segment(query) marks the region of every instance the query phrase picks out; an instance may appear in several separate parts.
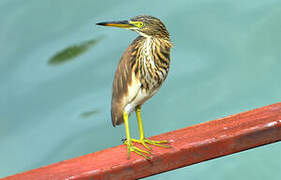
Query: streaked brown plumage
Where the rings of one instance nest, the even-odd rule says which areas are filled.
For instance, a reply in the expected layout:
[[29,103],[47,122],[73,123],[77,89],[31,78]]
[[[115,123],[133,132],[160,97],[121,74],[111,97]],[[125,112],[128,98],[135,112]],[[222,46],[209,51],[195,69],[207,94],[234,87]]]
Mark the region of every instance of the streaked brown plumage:
[[[146,37],[139,36],[137,39],[135,39],[125,52],[122,57],[119,63],[115,76],[113,84],[111,109],[113,126],[123,123],[123,112],[125,107],[128,103],[133,101],[136,98],[127,99],[127,96],[129,88],[134,83],[131,81],[135,80],[141,84],[139,90],[145,91],[151,96],[156,92],[166,78],[169,70],[170,58],[169,52],[171,47],[171,43],[167,40],[161,40],[151,37],[151,57],[154,63],[154,66],[145,53],[145,49]],[[135,105],[142,105],[149,97],[145,97],[145,99],[137,104]],[[146,57],[146,61],[144,60]]]
[[[140,110],[142,104],[156,93],[166,78],[169,70],[170,58],[170,50],[172,46],[168,32],[164,24],[157,18],[151,16],[144,15],[140,16],[137,16],[128,21],[98,23],[98,25],[112,26],[130,29],[137,32],[139,35],[129,46],[122,56],[116,71],[113,83],[112,91],[111,114],[113,126],[119,125],[124,122],[125,114],[130,115],[130,113],[138,109]],[[141,127],[142,125],[141,120],[139,115],[138,120],[140,119]],[[129,149],[130,141],[127,145]],[[142,127],[140,129],[141,132]],[[126,131],[127,133],[127,126]]]

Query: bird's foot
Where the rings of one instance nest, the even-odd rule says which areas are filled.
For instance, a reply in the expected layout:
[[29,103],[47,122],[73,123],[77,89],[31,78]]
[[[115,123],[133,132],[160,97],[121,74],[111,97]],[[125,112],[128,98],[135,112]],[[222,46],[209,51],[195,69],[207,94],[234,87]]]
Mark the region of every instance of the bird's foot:
[[152,159],[148,156],[145,154],[151,154],[151,152],[143,150],[133,145],[132,142],[133,140],[131,139],[130,141],[126,140],[125,140],[124,144],[128,145],[127,146],[128,152],[128,160],[130,157],[130,152],[134,152],[148,160]]
[[139,138],[141,139],[136,140],[138,139],[132,139],[130,140],[136,143],[142,144],[145,148],[151,151],[153,149],[146,144],[149,144],[160,147],[166,148],[170,148],[171,146],[167,145],[163,145],[166,144],[170,143],[166,140],[159,140],[161,141],[152,140],[145,138]]

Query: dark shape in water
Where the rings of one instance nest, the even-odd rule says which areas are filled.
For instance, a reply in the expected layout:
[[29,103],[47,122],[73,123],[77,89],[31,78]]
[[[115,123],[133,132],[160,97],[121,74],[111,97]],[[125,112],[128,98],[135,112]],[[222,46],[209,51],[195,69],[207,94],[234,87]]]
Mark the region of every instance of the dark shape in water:
[[72,60],[80,55],[81,55],[91,48],[92,47],[97,43],[104,37],[102,36],[99,37],[91,40],[85,41],[79,44],[73,45],[62,50],[57,53],[52,57],[49,59],[48,64],[51,65],[57,65],[62,64],[68,61]]
[[95,109],[95,110],[84,112],[79,115],[82,116],[82,117],[87,118],[95,114],[98,114],[99,112],[99,110]]

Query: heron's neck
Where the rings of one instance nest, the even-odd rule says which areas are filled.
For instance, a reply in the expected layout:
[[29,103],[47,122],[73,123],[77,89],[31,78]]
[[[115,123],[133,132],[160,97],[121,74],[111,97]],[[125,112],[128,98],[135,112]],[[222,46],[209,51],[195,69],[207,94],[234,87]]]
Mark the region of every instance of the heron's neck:
[[152,37],[151,36],[149,37],[140,37],[141,39],[141,45],[138,47],[141,47],[140,52],[141,59],[144,66],[150,66],[150,67],[158,69],[159,67],[163,65],[163,61],[165,61],[167,66],[166,68],[169,69],[170,55],[170,48],[172,47],[172,43],[168,40],[165,39]]
[[138,58],[137,63],[140,68],[140,73],[141,75],[144,79],[146,83],[147,87],[154,88],[158,87],[160,82],[164,81],[167,75],[169,69],[170,59],[170,48],[172,47],[172,43],[171,42],[164,39],[152,37],[147,37],[139,36],[137,39],[137,46],[136,44],[137,50],[136,48]]
[[141,39],[142,47],[143,54],[144,53],[148,55],[148,53],[152,53],[154,51],[158,53],[162,53],[160,52],[165,51],[167,53],[169,53],[170,50],[173,45],[169,39],[160,38],[149,36],[143,37],[145,36],[140,36],[139,38]]

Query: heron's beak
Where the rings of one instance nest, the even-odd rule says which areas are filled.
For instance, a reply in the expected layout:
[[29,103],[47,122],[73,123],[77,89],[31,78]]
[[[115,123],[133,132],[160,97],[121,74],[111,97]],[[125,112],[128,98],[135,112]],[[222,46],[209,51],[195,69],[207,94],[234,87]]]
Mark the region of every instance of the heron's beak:
[[134,24],[130,24],[130,22],[125,20],[126,21],[120,21],[104,22],[96,23],[96,25],[107,26],[117,27],[122,28],[128,28],[126,29],[134,28],[135,26]]

